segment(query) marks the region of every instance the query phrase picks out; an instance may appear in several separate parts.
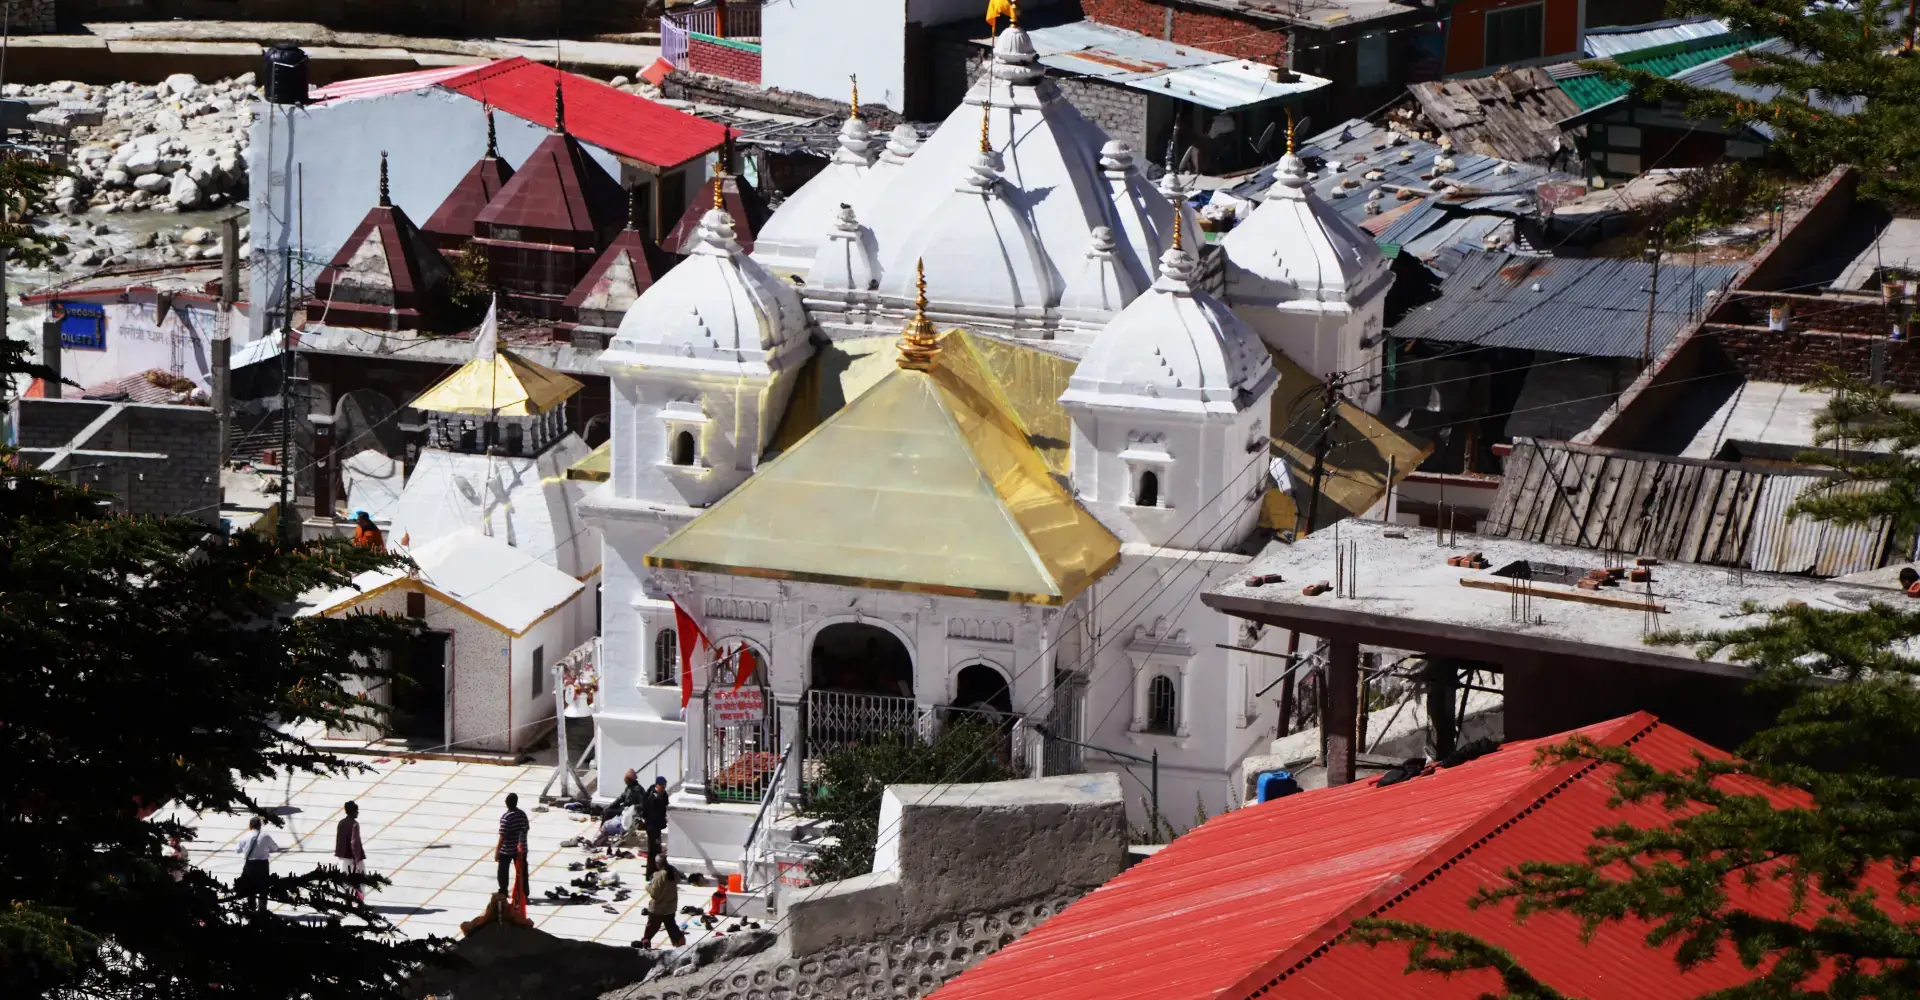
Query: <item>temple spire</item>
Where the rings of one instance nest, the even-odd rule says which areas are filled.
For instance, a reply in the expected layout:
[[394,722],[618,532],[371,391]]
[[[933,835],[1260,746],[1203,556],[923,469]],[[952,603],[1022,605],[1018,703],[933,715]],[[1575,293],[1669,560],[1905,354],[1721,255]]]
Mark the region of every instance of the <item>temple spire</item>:
[[555,131],[561,134],[566,134],[564,95],[563,90],[564,73],[556,75],[555,86],[555,114],[556,120]]
[[641,208],[640,189],[637,184],[627,190],[628,198],[628,211],[625,229],[629,231],[638,231],[640,227],[639,221]]
[[1290,109],[1287,114],[1286,145],[1286,154],[1291,155],[1296,154],[1296,122],[1293,114]]
[[485,110],[487,134],[486,158],[498,159],[497,132],[493,109],[489,104]]
[[850,112],[850,117],[854,119],[860,119],[860,104],[857,77],[857,74],[850,75],[851,86],[852,85]]
[[1183,251],[1183,217],[1185,213],[1176,205],[1171,246],[1174,251]]
[[989,101],[983,101],[983,111],[980,129],[979,146],[979,152],[984,153],[992,152],[989,137],[991,105]]
[[930,372],[935,366],[939,350],[934,328],[926,313],[928,304],[924,263],[924,259],[916,261],[916,297],[914,313],[903,329],[900,351],[899,366],[904,369]]
[[391,207],[389,181],[388,158],[387,151],[382,150],[380,155],[379,186],[379,207]]

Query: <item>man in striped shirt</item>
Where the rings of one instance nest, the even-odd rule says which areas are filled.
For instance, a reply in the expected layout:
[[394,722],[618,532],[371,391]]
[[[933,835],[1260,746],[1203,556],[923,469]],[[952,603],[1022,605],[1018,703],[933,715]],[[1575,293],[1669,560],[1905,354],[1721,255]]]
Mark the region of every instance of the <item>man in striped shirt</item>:
[[510,873],[517,862],[524,864],[528,854],[528,836],[530,824],[527,814],[518,808],[518,795],[510,792],[505,797],[506,810],[502,815],[499,825],[499,838],[496,850],[499,892],[506,896],[510,890]]

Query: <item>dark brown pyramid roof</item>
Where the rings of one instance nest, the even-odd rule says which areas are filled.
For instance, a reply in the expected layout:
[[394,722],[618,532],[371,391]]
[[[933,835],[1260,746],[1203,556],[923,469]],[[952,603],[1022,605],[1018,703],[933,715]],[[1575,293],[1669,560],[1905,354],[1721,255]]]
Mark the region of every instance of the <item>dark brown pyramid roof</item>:
[[562,132],[549,134],[475,218],[474,238],[570,247],[591,252],[599,250],[623,225],[626,215],[626,197],[618,182],[594,161],[577,140]]
[[308,309],[308,320],[334,326],[382,329],[432,329],[442,320],[449,273],[447,262],[398,206],[378,205],[368,212],[317,279]]
[[433,243],[442,250],[457,250],[473,236],[475,219],[509,182],[516,172],[504,159],[491,155],[480,158],[459,181],[421,229]]
[[[756,234],[771,216],[771,209],[752,183],[737,175],[729,174],[722,179],[722,192],[726,210],[733,218],[737,241],[745,251],[752,252]],[[684,255],[693,249],[692,241],[700,220],[712,207],[711,184],[709,180],[702,196],[694,198],[694,202],[660,243],[661,248],[671,253]]]
[[678,262],[678,258],[662,250],[636,230],[630,228],[622,230],[566,299],[564,305],[564,319],[583,325],[617,328],[626,311],[651,284]]

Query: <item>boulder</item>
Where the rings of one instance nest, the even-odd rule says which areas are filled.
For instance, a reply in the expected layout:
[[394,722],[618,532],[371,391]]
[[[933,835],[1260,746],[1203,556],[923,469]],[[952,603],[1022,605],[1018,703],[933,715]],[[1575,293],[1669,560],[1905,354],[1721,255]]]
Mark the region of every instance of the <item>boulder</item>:
[[185,127],[181,114],[174,109],[168,108],[160,111],[154,116],[154,127],[165,133],[177,133]]
[[133,186],[137,191],[145,193],[153,193],[170,189],[173,182],[169,175],[155,172],[148,172],[136,176],[133,181]]
[[123,188],[128,186],[132,179],[129,173],[123,169],[108,169],[101,174],[100,183],[104,186],[115,188]]
[[202,189],[191,177],[183,173],[175,176],[172,180],[172,185],[168,197],[169,202],[178,209],[187,210],[198,207],[204,200]]
[[200,85],[199,81],[193,75],[186,73],[177,73],[168,76],[163,83],[161,89],[172,95],[182,97],[188,96],[198,89]]

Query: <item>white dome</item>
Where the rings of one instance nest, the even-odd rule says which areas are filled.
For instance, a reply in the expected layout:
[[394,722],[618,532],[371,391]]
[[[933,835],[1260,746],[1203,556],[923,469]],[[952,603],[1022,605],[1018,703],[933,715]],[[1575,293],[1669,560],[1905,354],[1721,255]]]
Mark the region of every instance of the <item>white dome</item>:
[[1336,212],[1310,188],[1304,163],[1291,152],[1283,156],[1264,202],[1220,242],[1226,256],[1227,297],[1236,305],[1276,305],[1289,302],[1319,302],[1349,304],[1371,297],[1378,285],[1388,280],[1389,266],[1370,235]]
[[[899,249],[906,260],[925,263],[928,298],[948,310],[1000,316],[1040,316],[1042,310],[1056,302],[1054,275],[1026,214],[1009,204],[999,172],[1004,163],[999,154],[989,151],[977,153],[964,178],[940,199],[916,238]],[[912,301],[917,294],[915,266],[896,266],[883,272],[879,289],[883,298]]]
[[871,131],[857,115],[847,118],[840,131],[839,146],[824,169],[800,187],[775,210],[755,238],[754,256],[768,266],[805,273],[812,261],[841,204],[849,204],[862,213],[877,189],[865,183],[874,165]]
[[813,290],[856,293],[868,292],[878,274],[871,232],[860,223],[851,205],[843,204],[837,208],[834,220],[809,271],[809,281]]
[[1116,241],[1112,230],[1104,226],[1094,228],[1084,264],[1077,274],[1069,275],[1059,304],[1061,313],[1066,318],[1099,322],[1115,315],[1138,296],[1138,286],[1133,283],[1131,275],[1116,260]]
[[1161,261],[1161,275],[1149,291],[1139,296],[1101,331],[1069,380],[1061,403],[1209,414],[1235,414],[1257,403],[1277,379],[1272,360],[1257,334],[1216,298],[1191,286],[1195,262],[1183,249],[1169,249]]
[[797,292],[740,249],[730,216],[722,209],[712,209],[702,219],[696,234],[697,247],[683,261],[660,278],[627,310],[602,362],[614,366],[710,368],[721,366],[780,370],[790,357],[804,352],[808,342],[804,311]]

